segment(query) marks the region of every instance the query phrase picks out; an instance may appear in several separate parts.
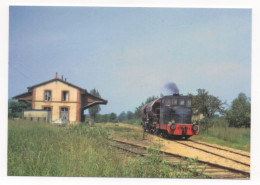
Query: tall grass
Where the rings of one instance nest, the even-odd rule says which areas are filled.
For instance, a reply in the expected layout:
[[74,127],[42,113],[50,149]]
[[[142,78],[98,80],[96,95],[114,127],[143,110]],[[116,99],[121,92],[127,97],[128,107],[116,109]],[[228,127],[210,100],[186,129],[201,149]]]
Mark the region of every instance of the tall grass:
[[250,128],[241,128],[223,127],[212,127],[207,130],[209,131],[201,131],[198,136],[194,136],[194,138],[196,138],[210,142],[214,142],[215,143],[232,147],[239,149],[245,150],[246,151],[250,151]]
[[51,176],[113,176],[114,172],[110,167],[118,164],[117,159],[112,157],[114,155],[114,151],[110,148],[106,139],[107,137],[107,133],[103,128],[92,129],[86,126],[70,127],[66,127],[60,128],[50,125],[34,123],[25,123],[9,121],[8,142],[8,175]]
[[194,173],[180,173],[178,168],[173,168],[164,162],[159,160],[158,150],[149,149],[147,156],[143,158],[137,157],[133,160],[128,158],[123,155],[118,154],[116,150],[110,146],[108,140],[109,133],[104,127],[90,127],[86,125],[81,125],[70,127],[59,127],[47,124],[22,121],[15,121],[9,120],[8,133],[8,175],[23,176],[74,176],[97,177],[199,177],[204,177],[196,172],[196,168]]

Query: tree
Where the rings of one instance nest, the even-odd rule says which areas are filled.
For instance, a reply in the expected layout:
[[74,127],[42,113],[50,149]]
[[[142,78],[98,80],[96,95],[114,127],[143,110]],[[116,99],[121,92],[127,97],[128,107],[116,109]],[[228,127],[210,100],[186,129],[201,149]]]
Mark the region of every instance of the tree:
[[[89,112],[90,116],[94,119],[94,122],[97,114],[101,109],[99,105],[95,105],[95,106],[89,108]],[[99,90],[93,89],[90,91],[90,94],[95,95],[93,96],[101,97],[98,91]]]
[[122,121],[126,120],[126,114],[123,110],[123,112],[121,112],[117,118],[117,120],[120,122],[124,122]]
[[201,113],[202,114],[206,117],[208,118],[212,118],[214,117],[216,113],[224,114],[225,109],[224,108],[225,103],[222,102],[219,98],[209,94],[205,89],[199,89],[197,90],[198,94],[194,96],[192,94],[192,106],[193,112]]
[[128,121],[129,120],[130,120],[134,118],[134,113],[130,111],[127,111],[126,116]]
[[111,122],[115,123],[116,121],[117,115],[115,113],[111,113],[110,116],[110,122]]
[[204,130],[208,131],[208,127],[209,127],[213,126],[214,122],[213,119],[216,115],[218,113],[223,115],[225,112],[224,105],[227,103],[223,103],[219,98],[209,94],[205,89],[199,89],[197,90],[198,94],[196,95],[192,95],[190,94],[188,95],[192,97],[192,106],[193,114],[203,114],[204,118],[201,120],[200,121],[200,125],[202,126],[202,130]]
[[237,98],[232,101],[231,109],[227,111],[226,118],[228,120],[229,126],[236,127],[250,127],[251,119],[251,115],[250,117],[251,111],[251,106],[250,99],[246,97],[247,96],[243,93],[240,93]]
[[24,110],[28,110],[31,109],[31,105],[28,103],[20,101],[20,102],[18,101],[8,100],[8,116],[9,118],[18,117],[22,117],[22,114]]
[[103,117],[103,121],[104,123],[109,122],[109,116],[110,118],[109,114],[105,114],[101,117]]

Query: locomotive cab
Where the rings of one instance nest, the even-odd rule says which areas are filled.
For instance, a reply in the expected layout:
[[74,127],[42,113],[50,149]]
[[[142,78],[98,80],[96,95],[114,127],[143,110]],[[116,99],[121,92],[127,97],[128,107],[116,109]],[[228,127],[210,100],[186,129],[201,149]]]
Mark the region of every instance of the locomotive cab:
[[172,122],[182,124],[191,124],[192,110],[191,104],[192,100],[191,97],[185,96],[166,96],[162,98],[161,103],[160,124],[167,124],[170,122]]
[[149,103],[142,107],[141,111],[142,113],[142,123],[144,130],[152,133],[161,134],[164,136],[173,136],[176,138],[181,138],[185,137],[186,139],[193,135],[198,134],[199,129],[198,125],[192,124],[192,98],[188,96],[172,95],[174,96],[165,96]]

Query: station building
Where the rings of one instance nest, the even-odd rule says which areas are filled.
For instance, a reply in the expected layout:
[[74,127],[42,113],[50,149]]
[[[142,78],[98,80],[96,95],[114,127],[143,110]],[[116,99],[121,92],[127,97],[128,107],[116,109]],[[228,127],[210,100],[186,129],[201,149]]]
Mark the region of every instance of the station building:
[[87,92],[87,90],[77,86],[71,83],[67,82],[67,79],[63,80],[63,77],[59,78],[58,79],[57,72],[55,78],[32,86],[28,87],[28,91],[12,98],[32,104],[32,112],[43,111],[44,113],[44,110],[49,112],[49,122],[54,122],[59,120],[65,123],[72,123],[83,122],[85,118],[84,114],[84,110],[96,105],[101,104],[107,104],[107,100],[101,98],[93,95]]

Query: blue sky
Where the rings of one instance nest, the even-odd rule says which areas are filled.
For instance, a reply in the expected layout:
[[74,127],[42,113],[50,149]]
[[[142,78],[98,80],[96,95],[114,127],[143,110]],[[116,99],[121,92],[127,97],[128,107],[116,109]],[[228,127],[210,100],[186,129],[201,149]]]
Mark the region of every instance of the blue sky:
[[129,110],[134,111],[136,107],[148,97],[153,95],[168,94],[163,85],[169,82],[175,82],[178,86],[181,94],[196,93],[196,89],[203,88],[224,101],[231,102],[240,92],[244,92],[249,97],[251,93],[251,9],[207,9],[161,8],[135,8],[59,7],[18,7],[10,6],[9,46],[9,98],[26,91],[29,86],[54,78],[55,72],[66,77],[68,81],[89,91],[94,88],[98,89],[102,97],[108,100],[108,104],[101,107],[101,113],[120,112]]

